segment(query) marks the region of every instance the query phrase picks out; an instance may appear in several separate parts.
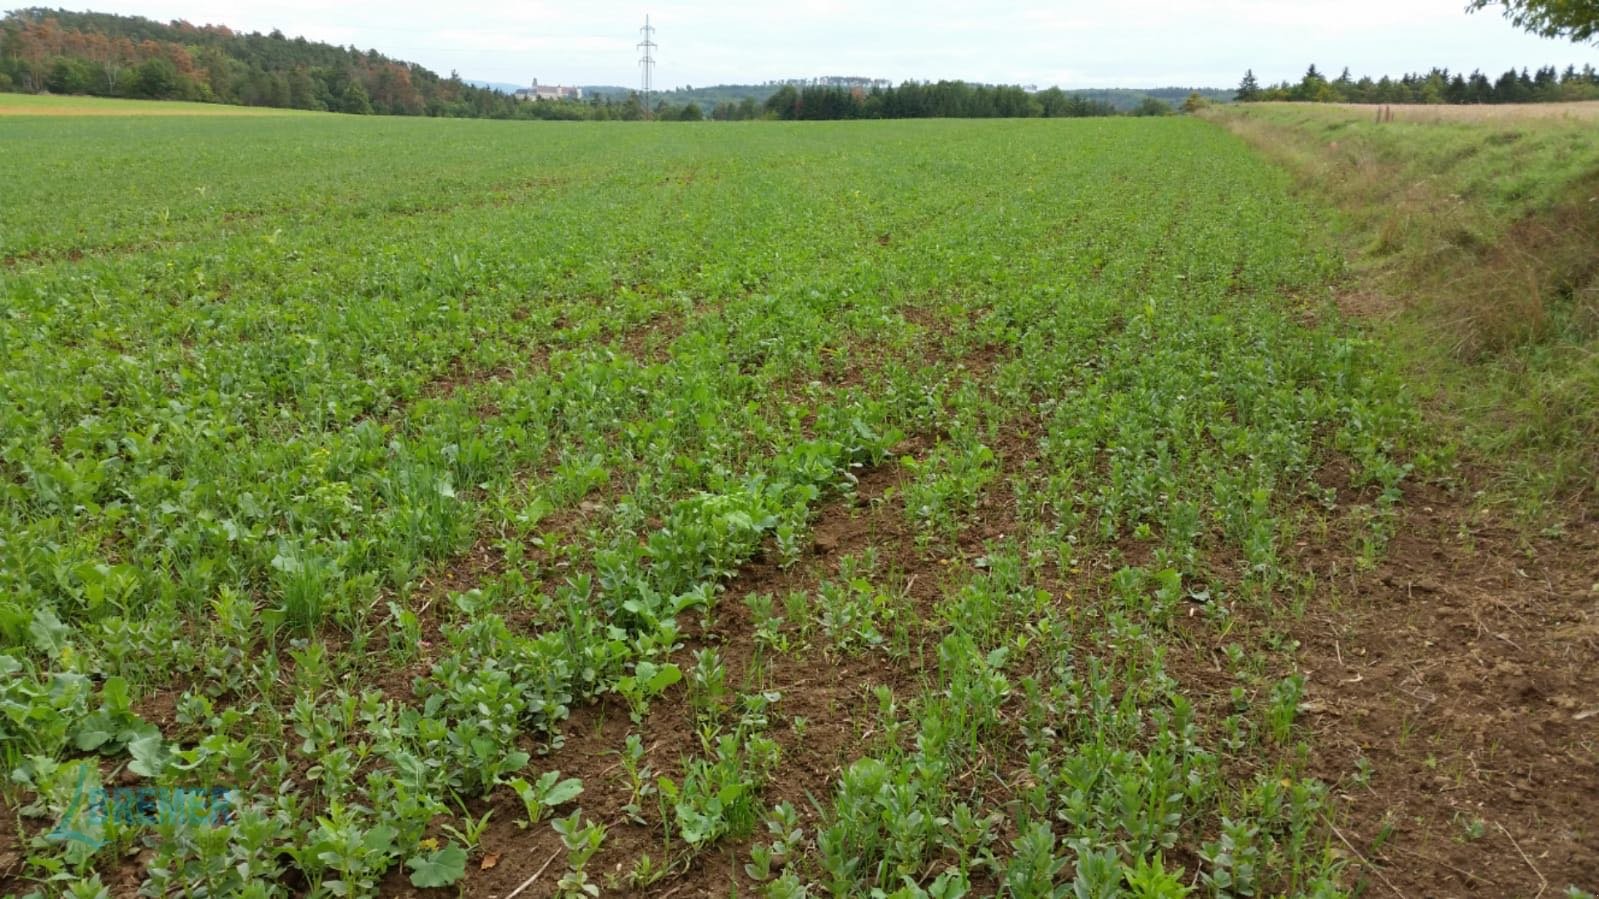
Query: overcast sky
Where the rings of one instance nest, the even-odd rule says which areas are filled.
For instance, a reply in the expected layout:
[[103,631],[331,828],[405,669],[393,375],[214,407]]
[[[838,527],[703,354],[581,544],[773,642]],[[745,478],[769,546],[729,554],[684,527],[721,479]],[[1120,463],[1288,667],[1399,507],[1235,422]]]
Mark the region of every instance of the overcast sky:
[[97,0],[98,10],[264,31],[277,28],[289,35],[372,49],[465,78],[520,83],[637,84],[639,75],[637,41],[646,11],[657,28],[656,87],[750,82],[820,75],[857,75],[902,80],[947,78],[1063,87],[1232,86],[1251,66],[1263,82],[1297,78],[1311,61],[1334,75],[1347,65],[1358,75],[1404,74],[1437,65],[1496,74],[1510,67],[1599,63],[1599,48],[1529,37],[1492,10],[1467,15],[1464,0],[1224,0],[1199,4],[1149,0],[1025,2],[828,0],[779,4],[701,0],[650,5],[591,0],[521,2],[390,0]]

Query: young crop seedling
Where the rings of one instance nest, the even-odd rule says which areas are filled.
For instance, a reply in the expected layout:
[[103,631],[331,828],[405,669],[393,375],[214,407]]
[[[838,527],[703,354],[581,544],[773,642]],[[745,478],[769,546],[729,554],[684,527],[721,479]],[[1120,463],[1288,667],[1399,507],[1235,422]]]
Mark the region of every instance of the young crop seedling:
[[531,783],[521,778],[514,778],[507,783],[522,801],[527,817],[527,822],[518,822],[521,827],[536,825],[552,810],[576,799],[583,791],[582,782],[576,778],[561,779],[559,771],[549,771]]
[[[136,129],[87,116],[56,133],[25,115],[6,193],[0,333],[0,794],[17,814],[21,874],[0,873],[0,892],[374,896],[399,888],[505,891],[490,858],[560,839],[552,868],[524,893],[701,892],[717,877],[768,897],[1342,895],[1356,884],[1328,842],[1339,799],[1311,777],[1314,734],[1295,726],[1308,688],[1296,614],[1313,615],[1333,578],[1308,565],[1380,565],[1419,446],[1412,390],[1372,335],[1307,307],[1343,270],[1285,177],[1199,118],[879,122],[722,130],[647,125],[529,131],[514,123],[304,115],[265,121],[177,116]],[[142,786],[222,785],[235,811],[219,824],[128,826],[73,812],[74,790],[112,782],[113,772]],[[615,757],[614,776],[566,777],[595,767],[578,753]],[[102,178],[87,161],[114,143],[122,162]],[[87,842],[44,836],[75,820]]]
[[635,667],[634,673],[620,679],[617,683],[616,689],[628,702],[632,719],[635,724],[641,723],[651,700],[682,680],[681,668],[674,664],[657,665],[647,661],[639,661]]
[[596,897],[600,895],[600,886],[589,879],[587,871],[588,863],[603,845],[607,829],[602,824],[583,820],[581,810],[576,810],[570,816],[553,820],[551,826],[559,836],[566,851],[566,869],[555,885],[556,894],[564,899],[577,899],[581,897]]

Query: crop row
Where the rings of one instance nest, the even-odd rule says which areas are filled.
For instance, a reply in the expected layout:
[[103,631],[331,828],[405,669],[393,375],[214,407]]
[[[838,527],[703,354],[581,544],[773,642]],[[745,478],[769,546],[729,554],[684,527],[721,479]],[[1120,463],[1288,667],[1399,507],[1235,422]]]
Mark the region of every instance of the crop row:
[[[1081,895],[1181,895],[1167,861],[1181,854],[1216,896],[1337,889],[1338,865],[1322,844],[1323,788],[1298,776],[1293,749],[1297,680],[1240,648],[1232,707],[1192,693],[1165,668],[1186,608],[1224,635],[1234,614],[1275,607],[1300,586],[1279,558],[1294,503],[1326,500],[1313,478],[1335,452],[1389,504],[1405,474],[1411,406],[1369,348],[1332,325],[1304,327],[1291,303],[1334,273],[1280,179],[1201,123],[932,123],[643,135],[470,126],[473,143],[432,123],[327,123],[180,123],[131,140],[130,192],[85,236],[23,196],[5,284],[0,571],[0,746],[27,858],[12,876],[88,896],[142,846],[136,875],[150,894],[353,895],[455,882],[493,840],[559,841],[563,893],[658,883],[735,844],[750,857],[742,876],[774,895],[990,891],[1040,897],[1071,881]],[[738,572],[762,553],[806,570],[817,513],[881,466],[903,468],[898,491],[876,498],[912,535],[911,558],[949,564],[932,604],[911,603],[904,573],[869,553],[780,604],[739,592]],[[821,724],[871,728],[808,810],[784,803],[784,759],[806,728],[773,687],[777,667],[877,656],[903,679],[872,686],[876,713]],[[538,762],[561,748],[574,712],[597,705],[627,714],[633,734],[614,748],[629,791],[625,824],[563,811],[614,788]],[[166,787],[228,784],[231,818],[126,826],[74,812],[75,797],[109,776]],[[734,591],[762,623],[769,667],[738,660],[737,682],[716,647]],[[214,142],[283,127],[297,129],[325,165],[280,160],[284,139],[262,134],[254,170]],[[663,704],[689,708],[698,738],[663,763],[644,751]],[[227,188],[163,181],[177,147],[199,143],[191,171]],[[662,841],[599,874],[625,828]],[[49,827],[75,816],[85,841],[51,840]],[[351,164],[373,141],[397,146],[383,163]],[[103,141],[127,124],[74,125]],[[160,205],[167,216],[149,232],[139,210]]]

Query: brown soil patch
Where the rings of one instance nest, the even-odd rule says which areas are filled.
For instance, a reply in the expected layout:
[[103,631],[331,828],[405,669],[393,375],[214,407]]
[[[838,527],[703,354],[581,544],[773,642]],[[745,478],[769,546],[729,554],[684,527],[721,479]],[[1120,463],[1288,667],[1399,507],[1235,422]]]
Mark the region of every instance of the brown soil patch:
[[[590,865],[591,878],[617,877],[615,888],[625,893],[696,896],[724,892],[731,882],[754,886],[742,873],[749,840],[725,840],[694,857],[686,855],[682,841],[674,839],[671,858],[662,851],[661,829],[652,800],[646,802],[647,826],[628,819],[629,785],[616,755],[629,733],[638,733],[647,750],[646,761],[657,773],[681,779],[681,757],[701,754],[698,726],[680,685],[653,703],[642,724],[631,723],[626,706],[613,695],[575,711],[564,727],[566,742],[534,766],[582,778],[586,789],[578,802],[587,818],[607,824],[606,846]],[[792,590],[813,590],[821,581],[836,576],[840,559],[873,547],[884,565],[898,571],[915,571],[924,564],[916,555],[913,534],[898,504],[876,501],[905,478],[906,470],[891,459],[863,474],[853,496],[835,497],[817,511],[810,551],[796,564],[785,569],[772,548],[744,566],[718,598],[712,628],[704,631],[690,614],[682,617],[687,639],[674,659],[687,670],[693,651],[714,646],[726,666],[729,686],[741,685],[757,659],[756,624],[744,598],[757,593],[772,594],[779,603]],[[823,800],[861,735],[856,728],[874,686],[903,684],[911,673],[877,653],[819,658],[818,646],[785,654],[768,651],[761,655],[767,674],[763,688],[783,695],[772,708],[769,735],[783,747],[780,773],[763,791],[762,806],[791,801],[808,822],[814,815],[806,792]],[[485,852],[499,855],[495,867],[469,873],[466,896],[499,896],[521,885],[561,848],[547,824],[524,832],[511,822],[523,816],[520,807],[508,807],[484,839]],[[628,887],[626,877],[633,863],[646,853],[659,865],[676,864],[672,873],[648,887]],[[521,895],[536,897],[551,895],[562,863],[560,858]],[[808,722],[800,739],[792,724],[798,717]],[[915,590],[934,592],[932,581]]]
[[[917,546],[916,530],[897,495],[911,473],[893,459],[927,452],[929,439],[908,440],[889,460],[860,474],[854,492],[824,502],[815,516],[809,551],[796,563],[785,568],[773,546],[743,566],[721,593],[709,631],[684,617],[686,646],[673,657],[686,671],[693,651],[714,646],[727,668],[728,685],[743,685],[753,666],[765,666],[760,689],[782,694],[770,711],[769,735],[782,746],[779,770],[761,791],[763,809],[784,801],[794,804],[808,833],[814,833],[817,801],[824,804],[845,764],[857,757],[871,733],[876,686],[889,686],[899,697],[915,691],[919,674],[918,652],[897,660],[878,650],[838,654],[818,631],[810,644],[784,654],[757,647],[756,623],[744,599],[755,594],[771,594],[781,609],[783,598],[793,591],[812,593],[824,581],[838,578],[843,560],[874,552],[878,586],[903,596],[924,620],[959,566],[940,564],[938,550]],[[582,778],[586,790],[578,802],[587,818],[607,824],[606,846],[589,865],[591,878],[614,878],[607,893],[660,896],[722,896],[736,883],[743,894],[758,894],[761,886],[742,872],[752,843],[766,837],[761,828],[749,839],[726,839],[693,856],[676,839],[669,855],[664,854],[654,806],[646,803],[647,826],[628,819],[629,785],[616,755],[629,733],[638,733],[647,750],[646,761],[659,774],[680,779],[682,756],[701,754],[698,724],[679,687],[654,702],[641,725],[631,723],[625,705],[612,696],[575,711],[564,727],[566,741],[533,767]],[[526,831],[513,824],[523,815],[515,800],[496,794],[495,822],[482,843],[494,866],[469,868],[465,896],[502,896],[538,875],[521,896],[551,896],[562,865],[560,843],[546,824]],[[1002,476],[975,510],[961,539],[962,554],[981,552],[981,541],[1014,531],[1017,525]],[[1034,452],[1034,437],[1020,429],[1009,429],[999,451],[1009,475],[1017,474]],[[630,886],[625,878],[638,858],[646,854],[672,870],[654,884]],[[937,639],[930,631],[912,639]]]
[[[1599,880],[1599,527],[1529,541],[1472,509],[1464,499],[1424,485],[1412,488],[1391,544],[1373,572],[1356,576],[1339,561],[1311,562],[1323,580],[1324,612],[1311,611],[1300,625],[1315,773],[1338,786],[1343,810],[1339,847],[1378,865],[1359,871],[1371,894],[1462,896],[1558,895],[1572,884],[1592,891]],[[1356,775],[1360,758],[1370,765],[1369,783]]]
[[1336,305],[1343,315],[1350,318],[1368,318],[1379,317],[1392,313],[1396,307],[1395,301],[1379,292],[1371,290],[1351,290],[1338,292],[1335,296]]
[[64,250],[50,250],[42,249],[27,251],[17,254],[9,254],[0,259],[0,263],[7,267],[14,267],[28,263],[46,263],[60,261],[75,263],[85,258],[85,252],[79,248],[71,248]]
[[10,828],[0,829],[0,883],[10,883],[22,876],[25,857],[22,836]]
[[[911,474],[898,458],[925,455],[934,439],[926,436],[906,440],[883,463],[860,472],[853,490],[822,502],[813,517],[809,548],[797,562],[787,567],[771,543],[722,587],[709,629],[691,613],[680,617],[686,640],[673,659],[688,673],[693,651],[714,646],[727,669],[727,684],[734,689],[774,691],[782,696],[770,709],[768,735],[782,747],[779,768],[761,792],[760,807],[792,802],[809,834],[815,830],[816,802],[825,803],[844,765],[858,756],[870,734],[875,687],[888,685],[898,696],[915,690],[919,653],[892,659],[880,650],[836,653],[819,630],[807,644],[783,653],[757,646],[755,618],[744,600],[755,594],[770,594],[780,610],[790,592],[813,593],[823,581],[838,578],[843,560],[871,551],[876,559],[875,585],[902,596],[917,613],[914,641],[928,637],[924,624],[956,566],[939,564],[939,549],[920,546],[899,494]],[[589,874],[610,894],[669,896],[723,895],[736,883],[744,894],[757,895],[761,886],[742,872],[752,843],[766,837],[760,826],[749,839],[724,839],[695,855],[678,839],[666,852],[652,799],[645,802],[646,825],[629,819],[630,786],[617,754],[629,733],[637,733],[646,749],[646,763],[658,774],[681,780],[683,757],[703,754],[699,725],[680,685],[653,702],[641,725],[630,722],[627,706],[612,694],[575,710],[563,726],[564,740],[534,762],[533,771],[558,770],[585,783],[578,805],[587,818],[607,825],[605,848],[589,863]],[[503,790],[494,794],[494,819],[482,845],[493,866],[470,865],[464,896],[503,896],[526,884],[522,897],[550,896],[561,874],[564,852],[547,823],[525,830],[516,823],[525,817],[518,801]],[[1036,452],[1036,437],[1023,427],[1008,427],[995,451],[1005,469],[965,523],[959,552],[980,554],[984,540],[1017,530],[1014,506],[1005,487]],[[655,883],[633,886],[626,878],[643,854],[669,871]],[[985,351],[971,361],[979,377],[993,365],[997,352]],[[766,672],[758,687],[748,681],[757,665]],[[388,882],[402,895],[411,893],[392,876]]]
[[[662,311],[642,325],[626,329],[619,337],[622,350],[642,365],[661,364],[669,358],[671,345],[690,322],[681,314],[671,311]],[[701,308],[695,312],[696,317],[716,310],[710,308]]]

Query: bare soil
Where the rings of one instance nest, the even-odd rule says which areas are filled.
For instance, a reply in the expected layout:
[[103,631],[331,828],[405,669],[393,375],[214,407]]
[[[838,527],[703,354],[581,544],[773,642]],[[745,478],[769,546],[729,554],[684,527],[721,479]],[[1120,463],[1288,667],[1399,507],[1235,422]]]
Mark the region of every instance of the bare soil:
[[[859,731],[876,685],[903,685],[912,672],[875,654],[815,658],[811,652],[759,653],[755,640],[755,622],[743,599],[755,593],[772,594],[780,604],[790,590],[809,590],[836,573],[840,559],[871,547],[903,570],[920,569],[912,532],[898,505],[880,501],[906,474],[901,466],[891,460],[863,473],[854,495],[830,499],[818,512],[810,549],[798,563],[785,568],[772,549],[744,566],[719,598],[710,629],[692,623],[683,654],[713,646],[727,666],[729,684],[741,684],[758,657],[768,672],[768,689],[782,694],[773,708],[770,735],[782,745],[781,774],[763,790],[762,804],[790,801],[809,819],[811,795],[823,800],[863,734]],[[731,884],[753,885],[742,873],[749,840],[727,841],[691,857],[676,840],[670,855],[663,849],[652,799],[646,801],[647,827],[628,820],[629,786],[617,754],[629,733],[639,733],[646,748],[646,761],[657,773],[680,779],[680,758],[702,753],[693,713],[677,691],[654,702],[641,725],[631,723],[626,705],[613,697],[574,711],[564,744],[537,762],[539,767],[582,779],[586,789],[579,803],[587,817],[607,824],[606,846],[589,867],[595,879],[613,878],[606,895],[724,895]],[[485,857],[495,859],[492,866],[471,871],[464,893],[469,896],[502,896],[527,883],[523,897],[549,896],[562,871],[561,846],[548,826],[524,832],[511,824],[523,811],[507,804],[484,839]],[[636,859],[645,854],[672,873],[655,884],[629,884],[627,877]],[[937,582],[929,580],[915,591],[936,596]]]
[[1353,858],[1370,895],[1433,896],[1560,896],[1568,886],[1599,888],[1599,529],[1589,523],[1533,539],[1475,507],[1468,497],[1425,485],[1411,486],[1392,541],[1372,572],[1354,573],[1337,545],[1305,548],[1303,561],[1322,578],[1322,598],[1300,622],[1301,664],[1307,675],[1306,701],[1315,773],[1338,786],[1343,818],[1334,836]]
[[[755,618],[744,600],[754,594],[769,594],[781,610],[785,596],[794,591],[812,593],[824,581],[837,576],[843,559],[870,551],[896,582],[879,586],[903,592],[919,610],[929,613],[951,571],[926,547],[917,545],[915,531],[896,495],[909,474],[898,458],[924,455],[936,437],[928,435],[907,439],[882,463],[858,472],[854,488],[821,504],[814,518],[808,551],[787,565],[770,544],[722,587],[713,617],[707,622],[684,620],[686,639],[679,663],[696,650],[714,647],[726,666],[728,685],[744,685],[757,665],[765,669],[764,689],[782,697],[771,707],[769,735],[781,745],[779,772],[762,790],[761,804],[792,803],[808,828],[835,781],[869,736],[877,686],[911,690],[919,671],[915,658],[889,659],[879,652],[847,654],[812,645],[785,654],[757,646]],[[681,779],[683,758],[703,754],[697,720],[678,689],[655,701],[641,723],[632,723],[627,706],[614,695],[575,710],[563,727],[564,740],[536,761],[540,770],[558,770],[585,783],[580,805],[586,817],[607,826],[605,846],[588,867],[607,895],[697,896],[726,894],[733,884],[751,895],[761,887],[742,872],[751,843],[762,836],[720,842],[699,854],[687,852],[680,840],[665,848],[652,799],[644,802],[648,825],[629,819],[630,786],[618,754],[630,733],[638,733],[646,749],[645,761],[656,774]],[[526,818],[515,797],[497,796],[491,825],[464,884],[463,896],[551,896],[562,872],[564,850],[548,825],[525,830],[516,823]],[[997,490],[974,513],[961,539],[962,549],[976,548],[1014,522],[1014,514]],[[1032,455],[1032,439],[1016,430],[996,452],[1013,467]],[[980,378],[999,358],[995,348],[981,346],[965,358],[966,367]],[[642,884],[629,878],[644,854],[666,873],[657,881]],[[860,367],[881,361],[853,355],[836,380],[847,385],[862,380]],[[384,892],[421,895],[393,871]],[[928,316],[929,332],[947,334],[947,325]]]

